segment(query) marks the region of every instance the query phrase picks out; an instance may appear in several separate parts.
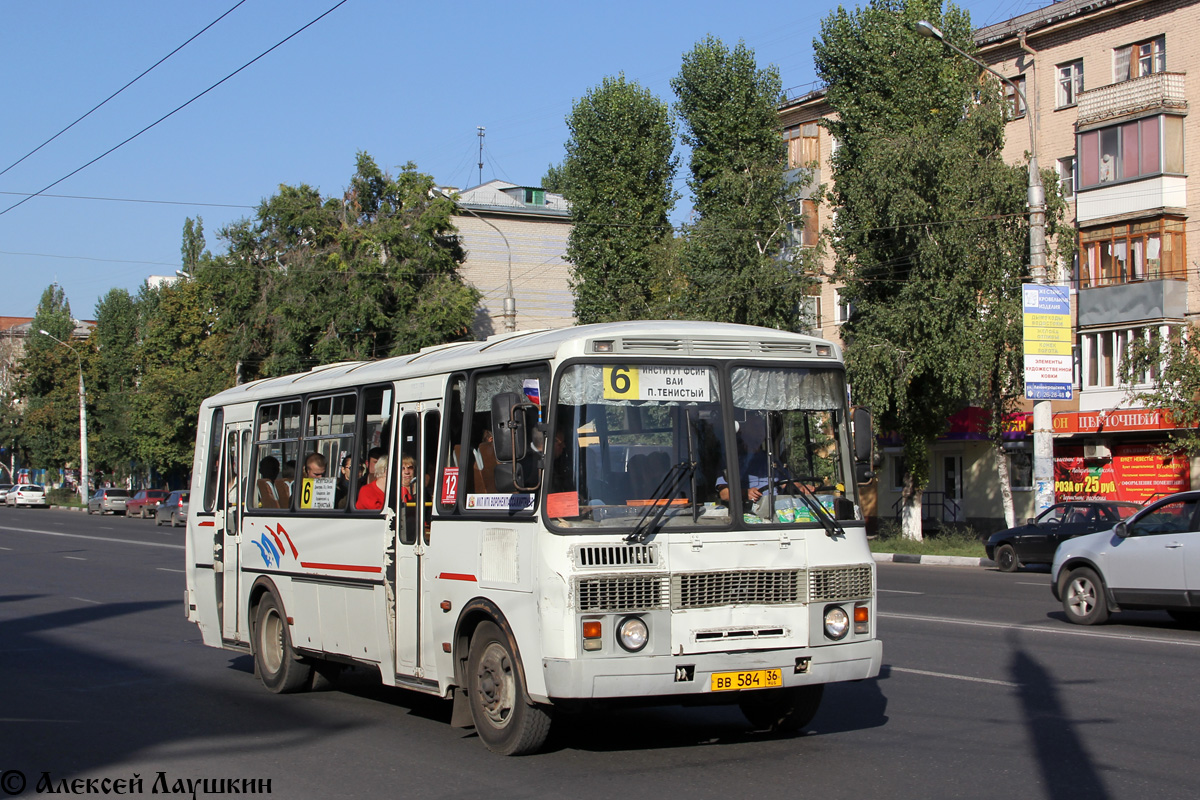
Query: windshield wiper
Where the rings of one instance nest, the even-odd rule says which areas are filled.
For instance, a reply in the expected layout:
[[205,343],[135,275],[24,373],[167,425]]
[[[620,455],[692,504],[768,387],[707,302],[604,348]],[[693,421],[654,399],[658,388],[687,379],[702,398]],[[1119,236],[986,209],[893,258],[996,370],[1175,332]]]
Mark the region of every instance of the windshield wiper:
[[808,483],[816,483],[819,479],[808,476],[796,478],[792,486],[798,486],[800,491],[798,496],[812,511],[825,530],[827,536],[833,538],[839,535],[846,536],[846,532],[835,517],[822,504],[814,491],[809,487]]
[[650,499],[650,504],[640,517],[637,526],[625,539],[625,543],[641,543],[653,533],[670,506],[670,501],[681,483],[695,471],[696,465],[694,461],[683,461],[671,467],[663,477]]

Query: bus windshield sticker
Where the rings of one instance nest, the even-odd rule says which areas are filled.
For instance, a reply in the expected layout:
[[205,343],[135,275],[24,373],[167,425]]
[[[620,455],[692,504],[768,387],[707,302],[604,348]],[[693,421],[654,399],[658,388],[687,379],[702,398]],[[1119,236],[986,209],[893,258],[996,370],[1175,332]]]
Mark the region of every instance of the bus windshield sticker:
[[442,505],[452,505],[456,502],[457,496],[458,468],[447,467],[444,471],[443,476],[441,499]]
[[604,398],[611,400],[649,400],[695,402],[710,402],[710,383],[709,370],[705,367],[625,366],[604,366],[603,371]]

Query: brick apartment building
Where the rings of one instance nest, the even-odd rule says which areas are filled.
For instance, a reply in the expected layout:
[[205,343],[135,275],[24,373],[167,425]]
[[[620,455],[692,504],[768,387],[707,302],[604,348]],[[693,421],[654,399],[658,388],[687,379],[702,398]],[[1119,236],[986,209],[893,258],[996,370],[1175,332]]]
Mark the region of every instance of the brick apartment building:
[[[1200,254],[1196,220],[1200,211],[1197,160],[1200,149],[1200,119],[1189,113],[1189,98],[1197,93],[1195,78],[1189,88],[1186,72],[1200,67],[1200,41],[1191,36],[1200,26],[1200,0],[1064,0],[974,32],[980,58],[1024,89],[1030,109],[1009,89],[1014,112],[1008,126],[1004,156],[1012,164],[1025,164],[1031,113],[1040,165],[1057,169],[1079,240],[1075,263],[1050,265],[1053,282],[1069,288],[1074,338],[1073,400],[1053,402],[1056,498],[1103,497],[1138,500],[1200,485],[1200,461],[1153,455],[1153,449],[1167,440],[1170,422],[1131,403],[1118,378],[1121,355],[1131,339],[1163,335],[1200,315],[1200,287],[1195,254]],[[964,409],[934,448],[923,512],[935,519],[972,522],[983,532],[1004,526],[994,451],[978,432],[978,409]],[[792,168],[816,161],[820,180],[829,181],[830,136],[815,122],[831,112],[820,89],[781,104],[780,118]],[[1008,458],[1017,520],[1033,515],[1031,425],[1017,419]],[[822,335],[835,339],[850,310],[839,299],[836,284],[825,281],[810,310]],[[885,448],[878,486],[878,514],[888,516],[898,500],[903,477],[899,448]],[[802,235],[810,241],[831,222],[832,209],[805,204],[816,213]]]

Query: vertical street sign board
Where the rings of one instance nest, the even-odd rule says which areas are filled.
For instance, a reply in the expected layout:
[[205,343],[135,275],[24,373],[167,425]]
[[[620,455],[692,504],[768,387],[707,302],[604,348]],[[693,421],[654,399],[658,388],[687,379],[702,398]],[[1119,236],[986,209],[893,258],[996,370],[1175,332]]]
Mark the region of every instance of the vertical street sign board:
[[1068,287],[1058,286],[1025,284],[1023,288],[1024,351],[1024,375],[1027,399],[1042,400],[1072,400],[1073,370],[1072,348],[1073,344]]

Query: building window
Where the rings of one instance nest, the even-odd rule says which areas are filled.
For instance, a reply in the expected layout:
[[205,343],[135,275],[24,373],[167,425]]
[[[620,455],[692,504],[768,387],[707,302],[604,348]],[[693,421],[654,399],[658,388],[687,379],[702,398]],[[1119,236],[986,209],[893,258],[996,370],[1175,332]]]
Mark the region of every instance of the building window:
[[[1007,81],[1003,83],[1008,119],[1016,119],[1024,117],[1026,113],[1026,80],[1024,74],[1010,79],[1011,83]],[[1014,90],[1014,85],[1019,91]]]
[[1061,192],[1064,198],[1070,198],[1074,195],[1075,173],[1075,157],[1073,156],[1057,160],[1057,166]]
[[908,471],[906,456],[898,455],[891,458],[892,470],[892,490],[895,492],[902,492],[905,484],[905,477]]
[[1165,35],[1152,39],[1114,49],[1114,82],[1120,82],[1151,74],[1165,71]]
[[1144,280],[1171,279],[1185,279],[1185,255],[1184,220],[1177,218],[1161,218],[1155,220],[1083,230],[1080,234],[1078,288],[1084,289]]
[[[1079,333],[1078,344],[1081,361],[1081,389],[1111,389],[1120,385],[1120,365],[1133,342],[1162,342],[1173,334],[1172,326],[1156,325],[1105,331]],[[1152,385],[1159,377],[1159,365],[1153,365],[1142,374],[1134,377],[1133,384],[1134,388]]]
[[1033,487],[1032,472],[1033,472],[1032,455],[1026,451],[1012,451],[1007,454],[1009,462],[1009,481],[1011,489],[1017,491],[1031,491]]
[[817,203],[812,200],[802,200],[803,225],[800,237],[800,243],[802,247],[815,247],[819,241],[818,208]]
[[787,165],[789,169],[795,169],[803,167],[819,168],[820,161],[819,138],[819,126],[815,121],[785,128],[784,137],[788,146]]
[[836,305],[835,312],[835,324],[841,325],[849,321],[855,310],[853,304],[844,298],[839,290],[835,290],[835,301]]
[[525,204],[538,206],[545,205],[545,189],[527,188],[524,191],[524,200]]
[[[817,295],[811,295],[803,298],[798,309],[799,317],[799,326],[801,330],[807,330],[819,333],[822,324],[821,311],[821,297]],[[814,287],[814,291],[819,291],[819,287]]]
[[1183,174],[1183,145],[1182,118],[1170,115],[1145,118],[1078,134],[1076,151],[1079,161],[1079,177],[1078,188],[1082,190],[1108,183],[1142,178],[1165,173]]
[[1075,105],[1078,101],[1078,95],[1084,90],[1083,75],[1083,60],[1077,60],[1058,66],[1057,101],[1056,107],[1061,108]]

